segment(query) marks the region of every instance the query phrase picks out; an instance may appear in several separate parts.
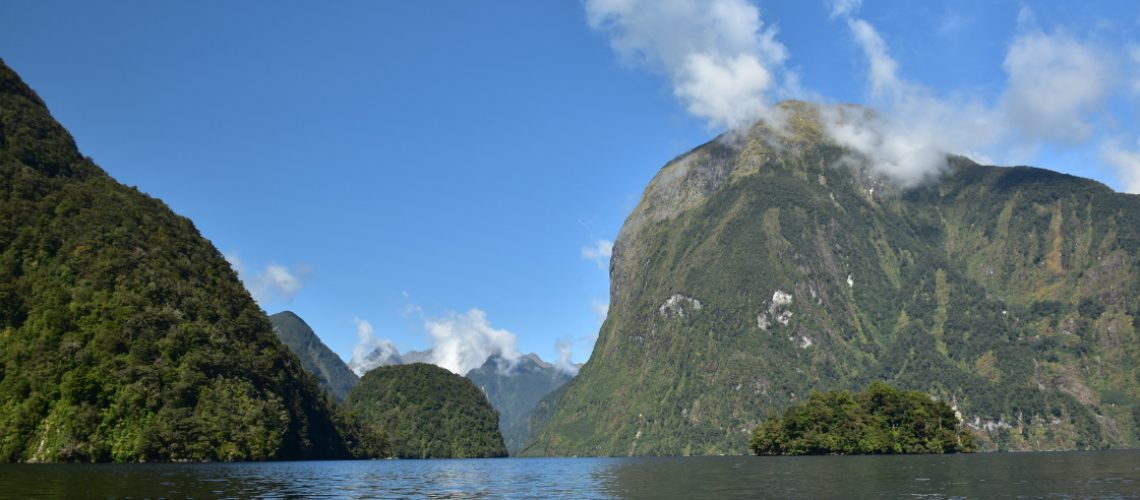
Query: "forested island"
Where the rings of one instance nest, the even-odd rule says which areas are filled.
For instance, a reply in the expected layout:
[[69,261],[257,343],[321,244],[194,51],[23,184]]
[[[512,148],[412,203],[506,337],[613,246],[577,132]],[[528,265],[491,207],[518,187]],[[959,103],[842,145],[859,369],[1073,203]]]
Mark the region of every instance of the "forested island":
[[973,438],[962,425],[951,406],[919,391],[903,391],[881,382],[874,382],[866,390],[853,395],[847,391],[814,392],[805,403],[788,407],[782,415],[769,418],[754,431],[750,447],[758,455],[887,454],[919,454],[973,452],[975,448]]
[[392,453],[398,458],[483,458],[506,457],[507,452],[498,424],[498,415],[478,387],[468,379],[437,366],[424,363],[378,367],[366,373],[348,395],[344,405],[368,425],[385,430],[390,438]]

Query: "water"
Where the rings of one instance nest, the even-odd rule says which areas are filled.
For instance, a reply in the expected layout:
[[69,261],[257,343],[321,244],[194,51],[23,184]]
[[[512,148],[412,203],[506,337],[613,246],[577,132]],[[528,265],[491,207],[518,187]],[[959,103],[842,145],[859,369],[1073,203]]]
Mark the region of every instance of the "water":
[[456,498],[897,498],[920,499],[965,498],[1140,498],[1140,451],[1087,452],[880,457],[786,457],[610,458],[364,461],[204,464],[73,465],[0,465],[0,498]]

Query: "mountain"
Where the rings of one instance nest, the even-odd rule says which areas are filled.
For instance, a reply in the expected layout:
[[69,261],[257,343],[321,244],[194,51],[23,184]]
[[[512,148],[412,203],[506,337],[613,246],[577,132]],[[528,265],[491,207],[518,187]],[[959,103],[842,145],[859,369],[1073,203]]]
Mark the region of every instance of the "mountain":
[[508,361],[498,356],[492,356],[480,367],[469,372],[466,376],[479,387],[499,414],[499,425],[502,430],[507,449],[512,454],[522,449],[529,437],[528,420],[537,403],[545,396],[568,382],[573,376],[544,361],[535,354],[531,353],[518,359],[513,365]]
[[404,360],[401,356],[396,347],[390,342],[384,341],[370,353],[369,353],[358,363],[354,358],[346,366],[358,377],[362,376],[370,370],[377,367],[405,364]]
[[78,150],[70,134],[53,119],[42,100],[0,60],[0,241],[0,462],[231,460],[343,458],[350,453],[332,410],[312,378],[273,333],[272,326],[223,257],[187,218],[178,216],[162,202],[115,181]]
[[[480,388],[499,415],[499,424],[508,449],[512,454],[522,449],[535,432],[530,421],[531,413],[542,398],[566,384],[574,376],[543,360],[536,354],[532,353],[521,357],[513,363],[496,354],[489,357],[481,367],[469,371],[466,376]],[[350,365],[358,373],[364,373],[376,367],[418,363],[431,363],[432,350],[410,351],[402,355],[390,343],[376,348],[358,365]]]
[[336,354],[324,344],[311,328],[301,318],[291,311],[284,311],[271,315],[269,318],[279,339],[298,357],[304,369],[318,378],[320,385],[331,393],[338,401],[342,401],[359,379]]
[[[952,404],[978,436],[981,449],[1046,450],[1136,446],[1140,419],[1140,196],[1117,193],[1096,182],[1037,168],[984,166],[952,155],[940,178],[903,191],[875,174],[867,159],[839,146],[827,136],[818,106],[792,101],[780,105],[790,116],[784,128],[759,123],[747,131],[722,136],[670,162],[655,176],[620,231],[613,248],[609,313],[588,363],[564,389],[540,403],[534,419],[546,423],[526,453],[560,455],[746,454],[749,432],[769,414],[806,400],[812,391],[857,390],[875,381],[932,394]],[[851,106],[840,113],[863,113]]]
[[437,366],[421,363],[379,367],[366,373],[350,393],[345,402],[346,407],[360,416],[363,422],[385,430],[388,434],[394,454],[400,458],[476,458],[503,457],[507,454],[498,425],[498,416],[480,390],[469,380]]

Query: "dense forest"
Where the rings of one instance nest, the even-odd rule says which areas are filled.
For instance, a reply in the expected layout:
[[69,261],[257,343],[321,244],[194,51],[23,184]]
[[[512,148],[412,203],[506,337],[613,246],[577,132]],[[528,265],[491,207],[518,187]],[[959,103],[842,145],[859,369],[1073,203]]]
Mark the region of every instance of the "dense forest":
[[42,100],[6,65],[0,65],[0,462],[318,459],[387,455],[382,434],[336,411],[332,399],[323,396],[315,381],[275,336],[268,318],[251,298],[228,263],[188,220],[175,214],[160,201],[115,181],[78,150],[70,134],[52,118]]
[[507,453],[498,423],[498,416],[481,391],[468,379],[436,366],[422,363],[394,365],[375,368],[364,375],[350,393],[345,402],[346,408],[366,423],[386,431],[390,440],[392,453],[398,458],[472,458],[505,457]]
[[754,453],[761,455],[874,454],[908,454],[974,452],[973,438],[958,419],[950,405],[917,391],[902,391],[876,381],[863,391],[854,395],[847,391],[814,392],[806,402],[786,408],[782,416],[772,415],[754,431],[750,447]]

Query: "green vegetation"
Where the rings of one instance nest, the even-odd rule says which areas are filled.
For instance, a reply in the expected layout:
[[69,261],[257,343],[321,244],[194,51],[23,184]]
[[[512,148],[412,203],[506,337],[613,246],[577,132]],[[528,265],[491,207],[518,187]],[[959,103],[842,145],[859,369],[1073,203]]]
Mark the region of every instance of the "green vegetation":
[[973,439],[960,423],[949,405],[917,391],[901,391],[877,381],[855,396],[847,391],[814,392],[805,403],[788,407],[781,416],[772,416],[754,431],[750,447],[757,455],[879,454],[909,454],[974,452]]
[[364,375],[350,393],[345,402],[346,408],[365,422],[387,431],[393,454],[400,458],[470,458],[505,457],[507,453],[498,425],[498,416],[479,389],[469,380],[437,366],[421,363],[406,365],[394,365],[375,368]]
[[118,183],[78,151],[71,136],[51,117],[42,100],[0,61],[0,257],[0,462],[228,460],[305,459],[384,455],[382,436],[333,411],[333,404],[272,332],[272,326],[219,252],[186,219],[175,214],[160,201]]
[[853,155],[813,132],[811,106],[793,105],[793,132],[787,136],[760,126],[747,135],[715,140],[669,163],[653,180],[614,242],[610,308],[591,358],[574,380],[540,404],[532,420],[544,424],[524,455],[665,455],[745,453],[759,417],[806,401],[812,390],[858,390],[879,379],[903,389],[921,391],[957,405],[971,429],[978,429],[978,449],[1043,450],[1139,446],[1140,424],[1133,421],[1140,401],[1140,196],[1116,193],[1098,183],[1040,169],[987,167],[953,156],[943,177],[922,187],[903,192],[880,179]]
[[330,392],[338,402],[342,401],[359,379],[336,354],[324,344],[308,324],[290,310],[272,314],[269,318],[279,339],[298,357],[304,370],[318,378],[321,387]]

